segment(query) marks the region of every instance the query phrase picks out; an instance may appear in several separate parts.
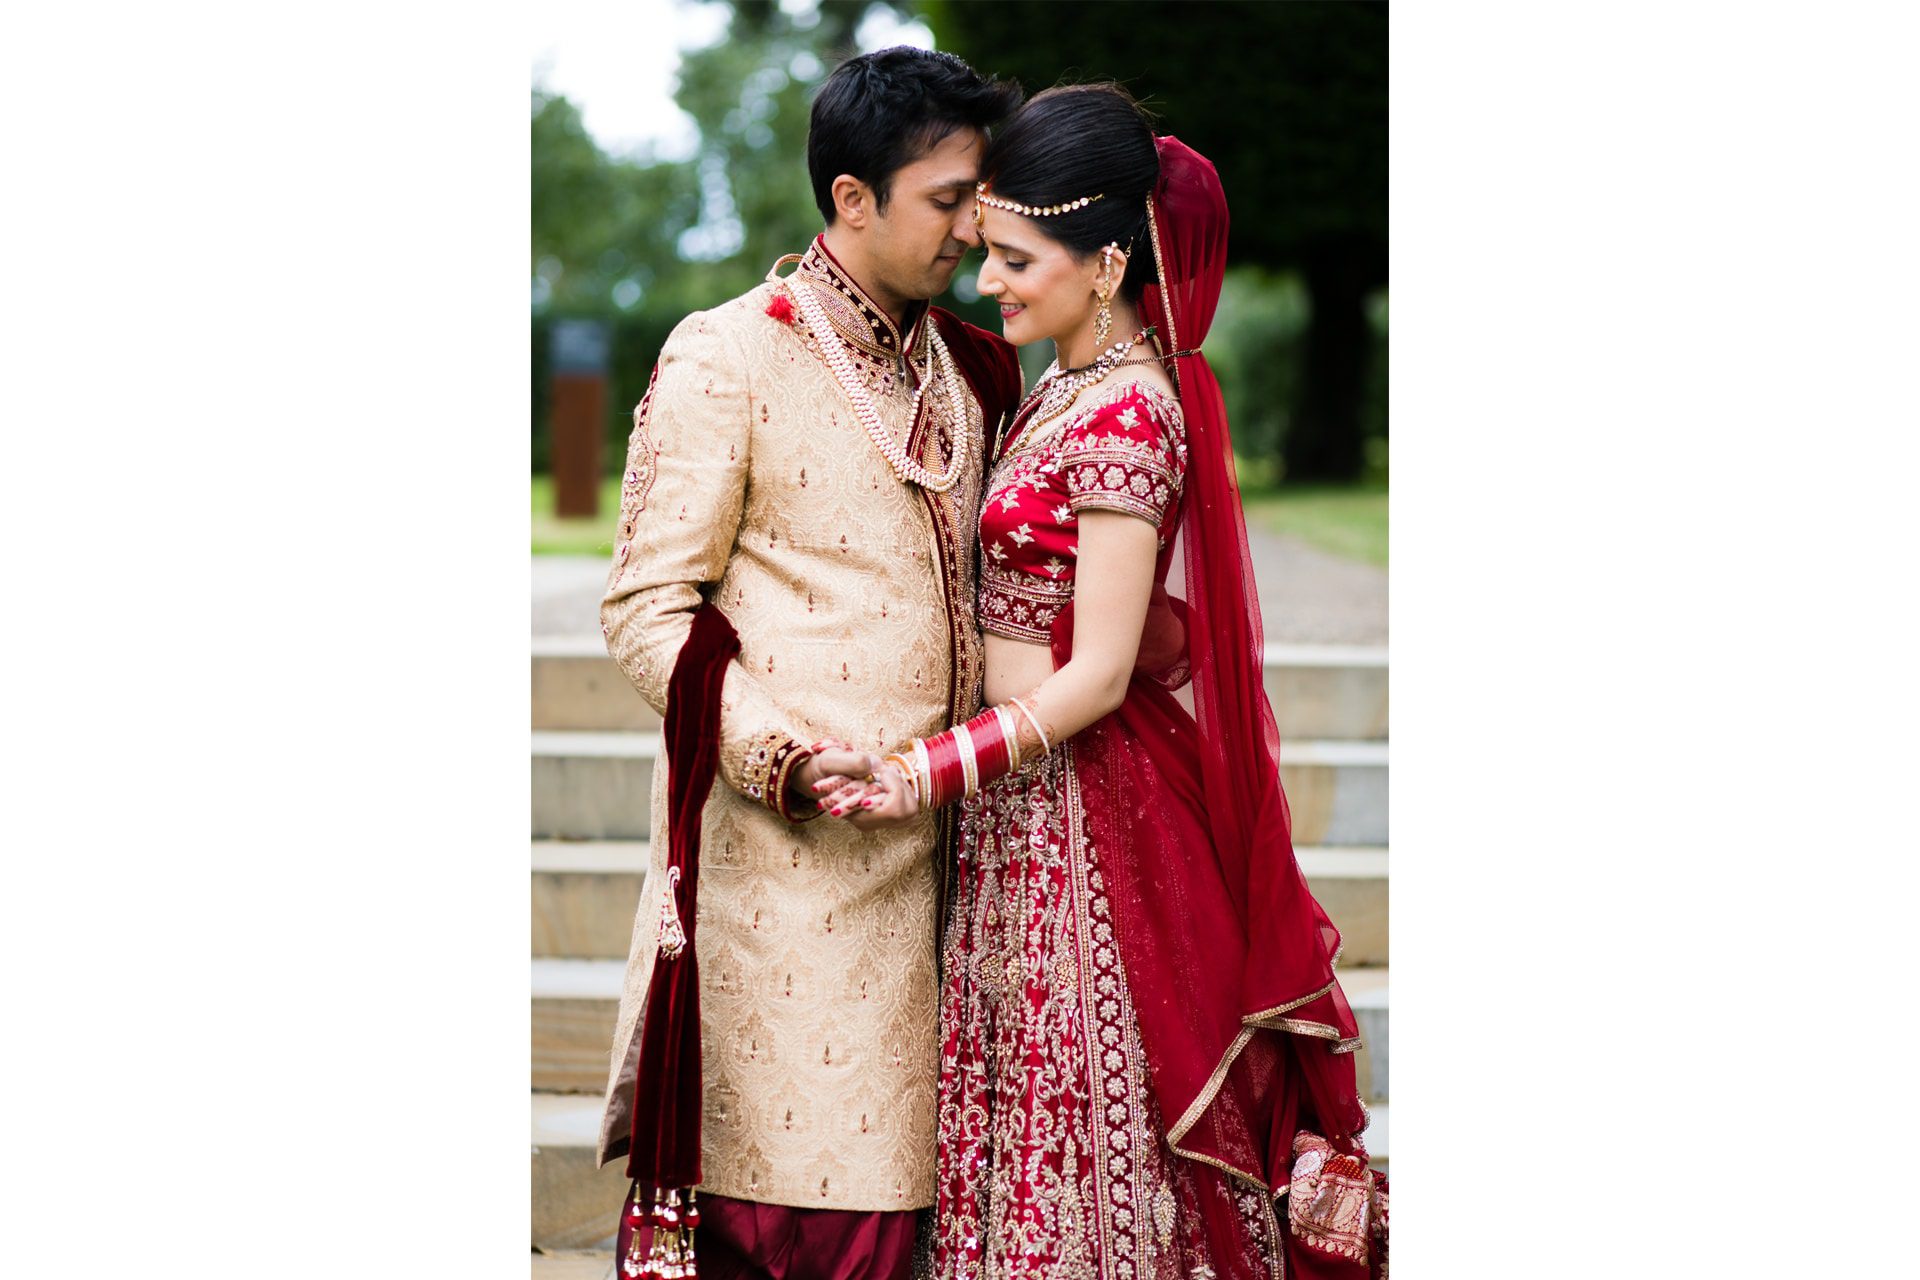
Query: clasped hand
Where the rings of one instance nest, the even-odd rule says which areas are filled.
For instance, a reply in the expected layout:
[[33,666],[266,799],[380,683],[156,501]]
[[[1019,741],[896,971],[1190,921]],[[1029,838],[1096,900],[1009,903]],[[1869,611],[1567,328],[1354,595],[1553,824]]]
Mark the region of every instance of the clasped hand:
[[853,750],[848,744],[832,739],[813,744],[811,758],[802,766],[799,791],[817,801],[824,815],[840,818],[861,830],[875,830],[904,825],[920,813],[911,784],[895,765],[884,763],[877,755]]

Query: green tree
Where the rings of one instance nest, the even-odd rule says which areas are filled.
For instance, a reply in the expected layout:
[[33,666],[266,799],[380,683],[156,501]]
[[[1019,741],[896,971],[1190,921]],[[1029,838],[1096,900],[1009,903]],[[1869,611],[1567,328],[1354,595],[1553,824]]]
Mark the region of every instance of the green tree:
[[1367,300],[1386,285],[1386,5],[1358,0],[1095,3],[1067,0],[1042,6],[1005,0],[925,0],[916,7],[936,32],[939,44],[987,71],[1020,79],[1030,93],[1066,81],[1119,79],[1161,117],[1160,126],[1209,157],[1217,166],[1235,213],[1229,250],[1234,265],[1297,272],[1305,286],[1311,317],[1283,445],[1290,478],[1348,480],[1363,472],[1372,338]]
[[[803,250],[822,226],[805,163],[811,101],[831,70],[858,51],[854,32],[878,8],[911,17],[912,5],[881,0],[826,0],[816,11],[790,14],[771,0],[734,0],[727,37],[711,47],[690,52],[682,59],[676,101],[698,124],[702,140],[695,161],[703,204],[703,223],[681,242],[683,255],[694,259],[680,277],[702,292],[689,306],[704,306],[752,287],[779,255]],[[962,302],[951,293],[936,301],[981,325],[999,325],[990,302]]]

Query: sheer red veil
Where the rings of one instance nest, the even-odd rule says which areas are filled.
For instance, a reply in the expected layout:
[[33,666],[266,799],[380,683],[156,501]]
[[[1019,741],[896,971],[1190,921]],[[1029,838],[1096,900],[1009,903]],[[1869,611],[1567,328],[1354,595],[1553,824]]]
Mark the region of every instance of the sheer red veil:
[[[1157,139],[1161,173],[1149,201],[1149,225],[1160,281],[1145,288],[1141,320],[1156,327],[1181,404],[1188,454],[1178,538],[1162,553],[1137,675],[1121,710],[1076,738],[1089,834],[1100,858],[1159,1110],[1173,1149],[1210,1170],[1228,1171],[1277,1195],[1288,1185],[1294,1134],[1307,1127],[1350,1152],[1367,1120],[1354,1078],[1358,1025],[1333,973],[1341,936],[1311,894],[1294,856],[1288,805],[1279,778],[1279,732],[1263,686],[1263,632],[1221,388],[1200,349],[1217,309],[1226,262],[1228,212],[1213,164],[1172,137]],[[1071,655],[1071,611],[1054,626],[1056,662]],[[1172,691],[1190,685],[1191,716]]]

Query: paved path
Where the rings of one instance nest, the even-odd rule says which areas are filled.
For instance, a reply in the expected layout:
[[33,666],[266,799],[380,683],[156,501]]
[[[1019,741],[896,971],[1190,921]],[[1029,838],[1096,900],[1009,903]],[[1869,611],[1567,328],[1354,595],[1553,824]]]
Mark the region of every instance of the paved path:
[[1331,554],[1294,538],[1250,528],[1248,536],[1263,613],[1265,640],[1271,643],[1308,643],[1385,645],[1388,641],[1388,573],[1384,569]]
[[[1387,572],[1326,553],[1293,538],[1248,530],[1262,602],[1266,640],[1271,643],[1383,644],[1387,642]],[[535,556],[533,560],[532,629],[535,635],[597,635],[598,603],[605,584],[609,561],[601,557]]]

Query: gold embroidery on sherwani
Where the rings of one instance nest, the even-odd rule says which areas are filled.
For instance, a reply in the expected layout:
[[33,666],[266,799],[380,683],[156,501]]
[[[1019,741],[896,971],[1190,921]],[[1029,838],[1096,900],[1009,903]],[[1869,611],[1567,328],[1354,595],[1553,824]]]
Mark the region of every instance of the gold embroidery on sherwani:
[[[755,752],[770,742],[840,738],[877,755],[952,722],[955,667],[951,592],[973,592],[970,571],[950,580],[926,503],[891,475],[804,333],[766,313],[781,286],[770,283],[681,323],[665,346],[639,446],[656,460],[650,494],[622,512],[632,548],[614,567],[603,612],[610,649],[636,687],[659,709],[693,609],[710,598],[728,614],[742,642],[722,688],[720,774],[705,806],[696,913],[702,1007],[704,1190],[760,1202],[858,1210],[922,1208],[932,1202],[936,1043],[934,818],[870,834],[833,820],[794,825],[770,807],[795,756]],[[641,1008],[656,956],[667,843],[666,761],[654,767],[652,856],[618,1017],[601,1138],[603,1160],[626,1151]],[[911,385],[901,382],[874,402],[897,438],[908,438]],[[982,432],[978,403],[967,395],[965,431]],[[950,500],[978,501],[973,480]],[[952,409],[928,396],[945,429]]]
[[647,427],[655,382],[658,376],[657,364],[651,375],[646,393],[634,410],[634,422],[627,465],[623,478],[622,520],[620,528],[620,546],[626,547],[633,535],[635,522],[639,513],[644,511],[657,469],[657,451]]

